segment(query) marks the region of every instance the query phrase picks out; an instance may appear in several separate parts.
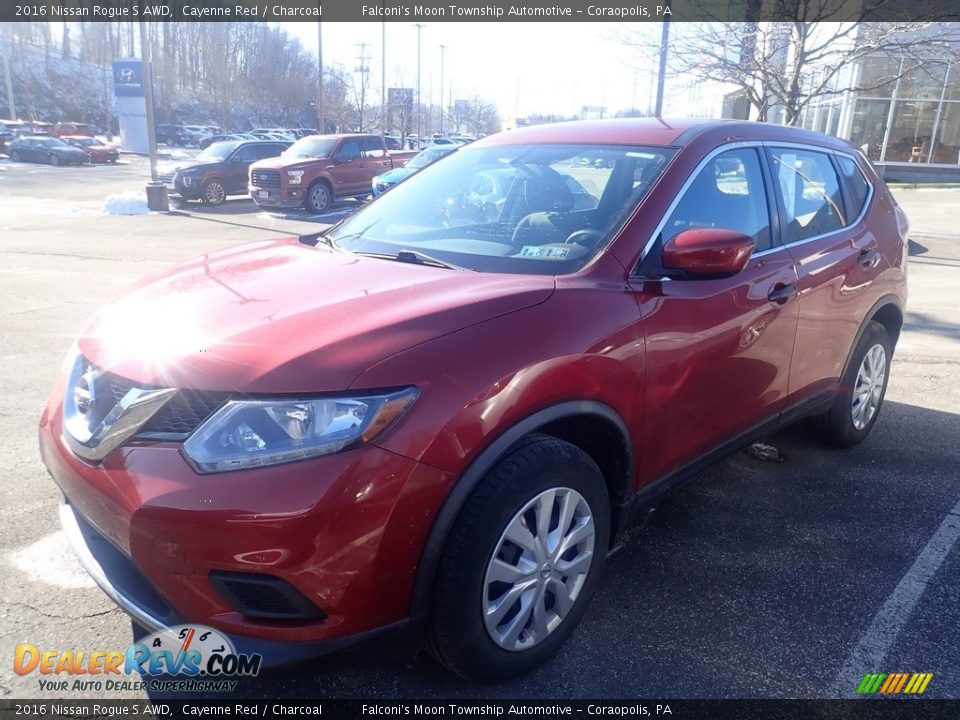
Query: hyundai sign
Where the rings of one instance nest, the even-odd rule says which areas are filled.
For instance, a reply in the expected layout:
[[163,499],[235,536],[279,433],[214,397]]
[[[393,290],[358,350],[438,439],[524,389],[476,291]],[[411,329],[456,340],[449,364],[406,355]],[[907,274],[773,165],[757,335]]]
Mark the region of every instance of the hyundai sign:
[[114,60],[113,66],[114,90],[116,97],[144,97],[142,65],[141,60]]

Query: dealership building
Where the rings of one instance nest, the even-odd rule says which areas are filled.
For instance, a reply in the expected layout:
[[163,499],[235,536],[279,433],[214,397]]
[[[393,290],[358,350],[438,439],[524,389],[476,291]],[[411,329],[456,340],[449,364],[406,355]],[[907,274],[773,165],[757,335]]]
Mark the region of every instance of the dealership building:
[[[863,57],[836,74],[825,92],[804,108],[800,124],[804,127],[840,137],[857,145],[889,180],[960,181],[960,66],[944,58],[932,57],[919,61],[891,51]],[[748,118],[752,112],[741,91],[725,95],[722,115],[729,117]],[[825,71],[814,68],[806,75],[805,84],[818,87]],[[773,122],[782,122],[782,109],[773,106],[768,119]]]

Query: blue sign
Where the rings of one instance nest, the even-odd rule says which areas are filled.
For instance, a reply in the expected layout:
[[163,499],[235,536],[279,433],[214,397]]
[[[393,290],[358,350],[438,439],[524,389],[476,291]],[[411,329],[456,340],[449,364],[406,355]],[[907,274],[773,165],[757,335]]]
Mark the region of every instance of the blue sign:
[[141,60],[114,60],[113,66],[114,90],[116,97],[144,97],[142,65]]

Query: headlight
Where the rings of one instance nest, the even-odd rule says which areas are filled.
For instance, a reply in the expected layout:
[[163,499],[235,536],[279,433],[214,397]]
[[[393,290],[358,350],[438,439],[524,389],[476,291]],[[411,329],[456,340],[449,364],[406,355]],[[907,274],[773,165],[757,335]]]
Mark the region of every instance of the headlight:
[[301,183],[302,177],[305,171],[301,170],[288,170],[287,174],[290,185],[297,185]]
[[184,453],[195,469],[202,473],[218,472],[277,464],[334,453],[352,446],[369,442],[379,435],[405,412],[417,398],[417,390],[412,387],[386,394],[350,397],[291,400],[229,401],[201,425],[184,443]]
[[180,180],[183,186],[189,188],[194,186],[196,182],[196,178],[193,176],[185,174],[179,175],[174,180]]

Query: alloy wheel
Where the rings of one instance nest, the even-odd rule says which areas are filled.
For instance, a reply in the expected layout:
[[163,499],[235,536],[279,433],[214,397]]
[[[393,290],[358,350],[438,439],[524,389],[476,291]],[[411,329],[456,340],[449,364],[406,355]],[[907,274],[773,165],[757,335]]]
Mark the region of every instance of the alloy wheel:
[[224,187],[218,182],[210,182],[205,185],[204,192],[204,197],[208,203],[216,205],[224,201],[225,195]]
[[540,643],[559,627],[574,605],[584,586],[593,561],[596,530],[590,506],[581,494],[571,488],[552,488],[535,496],[511,519],[501,536],[489,561],[484,579],[482,609],[484,624],[491,639],[501,648],[511,651],[526,650]]
[[869,423],[877,412],[883,391],[886,374],[886,354],[883,345],[876,343],[866,353],[861,364],[856,378],[851,405],[851,417],[854,428],[859,431],[864,429]]

